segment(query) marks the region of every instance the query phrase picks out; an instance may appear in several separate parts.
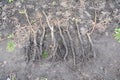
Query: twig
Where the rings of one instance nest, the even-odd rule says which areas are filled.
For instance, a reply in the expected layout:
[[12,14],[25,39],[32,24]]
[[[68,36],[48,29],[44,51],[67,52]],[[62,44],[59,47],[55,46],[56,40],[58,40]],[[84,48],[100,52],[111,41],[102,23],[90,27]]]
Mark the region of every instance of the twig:
[[[91,32],[86,33],[86,34],[91,45],[91,47],[93,47],[93,43],[91,37],[89,36],[93,33],[96,26],[96,22],[97,16],[96,9],[95,12],[94,24],[92,28]],[[96,56],[95,52],[93,50],[92,48],[92,50],[94,57]]]
[[61,29],[60,26],[59,20],[57,18],[59,32],[60,32],[60,35],[62,39],[64,47],[65,47],[66,51],[64,58],[65,62],[66,60],[66,58],[68,54],[68,48],[64,37]]
[[96,9],[95,11],[94,22],[94,24],[91,31],[87,34],[91,35],[94,31],[96,26],[96,22],[97,16]]
[[28,16],[26,8],[24,6],[25,16],[30,27],[30,35],[32,30],[33,34],[35,33],[34,29],[33,29],[30,21]]
[[51,32],[51,35],[53,44],[52,51],[54,51],[56,44],[56,40],[54,34],[54,26],[51,26],[49,20],[48,16],[46,14],[43,10],[41,10],[45,17],[49,28],[50,28]]
[[52,41],[54,41],[54,27],[50,25],[49,19],[44,11],[42,9],[42,13],[43,13],[45,17],[49,28],[50,28],[51,32]]
[[[29,25],[30,31],[30,37],[32,38],[33,37],[33,49],[34,47],[33,52],[33,59],[32,60],[34,61],[36,57],[37,53],[39,53],[39,48],[38,50],[36,38],[37,37],[36,32],[38,31],[35,31],[32,27],[31,23],[28,16],[27,11],[24,6],[25,16]],[[38,56],[39,58],[41,57],[39,56]],[[31,35],[33,34],[33,36]],[[33,33],[32,33],[32,32],[33,32]]]

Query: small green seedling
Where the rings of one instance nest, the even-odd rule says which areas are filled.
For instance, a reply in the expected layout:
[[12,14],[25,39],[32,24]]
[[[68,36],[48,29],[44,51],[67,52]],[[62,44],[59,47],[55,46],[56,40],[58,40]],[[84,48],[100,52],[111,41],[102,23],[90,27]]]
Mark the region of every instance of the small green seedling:
[[42,54],[42,55],[43,58],[47,58],[49,56],[47,52],[45,50]]
[[13,2],[15,0],[8,0],[9,3]]
[[10,40],[7,44],[7,51],[11,52],[15,50],[16,45],[15,42],[11,41]]
[[36,21],[35,20],[31,20],[31,24],[33,25]]
[[49,80],[47,78],[43,77],[39,80]]
[[120,28],[116,28],[114,31],[114,36],[117,41],[120,42]]
[[20,15],[21,14],[25,14],[26,13],[25,10],[19,10]]
[[10,76],[10,80],[16,80],[16,78],[15,74],[11,74]]

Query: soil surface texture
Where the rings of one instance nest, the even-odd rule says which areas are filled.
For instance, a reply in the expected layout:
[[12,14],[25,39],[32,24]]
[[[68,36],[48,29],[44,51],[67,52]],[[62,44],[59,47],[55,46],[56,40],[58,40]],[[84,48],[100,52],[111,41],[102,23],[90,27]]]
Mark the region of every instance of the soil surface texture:
[[120,28],[120,0],[0,0],[0,80],[120,80],[120,44],[114,37],[114,32],[115,28]]

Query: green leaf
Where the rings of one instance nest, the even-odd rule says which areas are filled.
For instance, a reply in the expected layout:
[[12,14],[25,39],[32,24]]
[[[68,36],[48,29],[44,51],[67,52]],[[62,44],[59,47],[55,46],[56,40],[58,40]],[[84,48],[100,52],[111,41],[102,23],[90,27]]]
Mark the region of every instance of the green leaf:
[[42,55],[43,58],[47,58],[49,56],[47,52],[45,50],[42,54]]
[[13,2],[15,0],[8,0],[9,3]]
[[43,77],[39,80],[49,80],[47,78]]
[[114,37],[119,43],[120,41],[120,28],[116,28],[114,31]]
[[10,40],[7,44],[7,51],[11,52],[15,50],[16,45],[15,42],[11,41]]
[[33,25],[36,21],[35,20],[31,20],[31,24]]

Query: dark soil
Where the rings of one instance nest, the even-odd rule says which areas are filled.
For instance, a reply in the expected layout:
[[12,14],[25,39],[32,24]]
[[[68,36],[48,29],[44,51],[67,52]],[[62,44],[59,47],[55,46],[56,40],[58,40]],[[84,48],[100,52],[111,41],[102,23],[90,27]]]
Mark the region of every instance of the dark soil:
[[[0,80],[120,80],[120,53],[119,55],[120,49],[120,43],[116,40],[115,40],[113,35],[115,28],[120,27],[120,0],[22,0],[15,0],[10,3],[6,0],[0,0]],[[17,46],[16,46],[15,50],[11,52],[7,51],[6,46],[7,48],[7,43],[11,40],[15,42]],[[7,38],[10,34],[14,34],[14,38]]]

